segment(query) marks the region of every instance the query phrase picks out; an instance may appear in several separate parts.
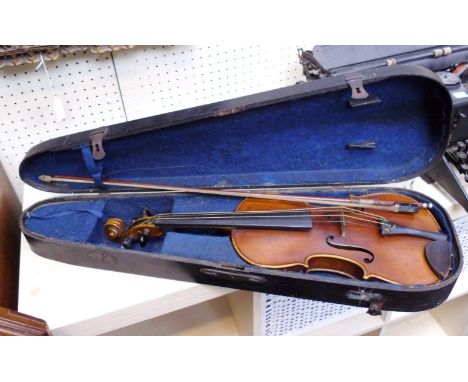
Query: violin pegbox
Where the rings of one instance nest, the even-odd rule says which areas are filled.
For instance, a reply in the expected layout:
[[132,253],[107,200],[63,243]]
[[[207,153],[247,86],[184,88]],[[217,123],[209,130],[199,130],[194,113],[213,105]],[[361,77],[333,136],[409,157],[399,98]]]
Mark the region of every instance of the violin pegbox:
[[163,235],[163,231],[154,224],[154,217],[149,210],[145,208],[141,216],[133,219],[130,225],[127,229],[124,221],[119,218],[109,218],[106,222],[104,228],[106,236],[111,240],[121,243],[122,248],[130,249],[134,243],[139,243],[141,247],[145,246],[150,236],[155,237],[159,237]]

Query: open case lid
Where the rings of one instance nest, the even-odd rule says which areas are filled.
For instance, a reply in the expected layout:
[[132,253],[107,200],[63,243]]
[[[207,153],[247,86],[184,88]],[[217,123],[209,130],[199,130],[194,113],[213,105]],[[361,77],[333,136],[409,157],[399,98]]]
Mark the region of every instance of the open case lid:
[[[127,122],[50,140],[32,148],[21,163],[20,175],[25,183],[42,190],[56,192],[89,192],[118,191],[119,187],[105,187],[100,183],[106,179],[201,187],[243,187],[308,186],[387,183],[400,181],[420,175],[440,160],[449,139],[451,122],[451,98],[435,74],[423,68],[403,66],[375,69],[348,77],[341,76],[314,81],[244,97]],[[58,183],[47,183],[40,180],[40,175],[59,175],[94,178],[96,184]],[[121,190],[134,191],[130,187]]]

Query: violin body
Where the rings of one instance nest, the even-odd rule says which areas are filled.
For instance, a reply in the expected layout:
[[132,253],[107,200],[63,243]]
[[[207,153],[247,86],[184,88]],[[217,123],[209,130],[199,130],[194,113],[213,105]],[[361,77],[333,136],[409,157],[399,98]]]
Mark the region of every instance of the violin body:
[[[424,238],[401,235],[384,237],[377,228],[356,224],[346,224],[344,235],[342,237],[341,226],[334,221],[329,223],[320,218],[315,219],[316,215],[323,213],[311,211],[311,220],[321,222],[313,224],[313,229],[304,231],[282,230],[258,230],[234,229],[231,233],[232,244],[237,252],[245,261],[262,267],[284,269],[301,269],[307,272],[330,272],[358,279],[378,279],[392,283],[410,285],[425,285],[441,281],[431,268],[426,257],[426,250],[429,240]],[[414,214],[408,214],[383,211],[378,211],[378,214],[397,224],[432,232],[440,232],[440,227],[433,215],[425,208]],[[238,212],[305,208],[302,203],[253,199],[245,199],[237,208]],[[398,194],[373,194],[365,197],[377,199],[407,202],[415,201],[411,198]]]

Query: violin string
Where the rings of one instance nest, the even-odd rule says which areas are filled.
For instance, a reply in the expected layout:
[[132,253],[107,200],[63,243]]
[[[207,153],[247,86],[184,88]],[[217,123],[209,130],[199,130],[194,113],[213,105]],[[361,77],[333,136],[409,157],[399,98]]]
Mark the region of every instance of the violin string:
[[[353,220],[370,223],[374,225],[376,224],[378,225],[387,223],[384,221],[379,221],[350,216],[332,215],[320,215],[316,217],[339,218],[341,220],[319,219],[315,218],[311,220],[316,223],[323,222],[333,223],[335,222],[347,224],[352,224],[356,222]],[[151,219],[144,224],[157,224],[157,219]],[[184,220],[183,218],[175,218],[173,219],[169,218],[165,221],[171,221]],[[204,220],[213,220],[211,219],[218,220],[222,218],[204,218]],[[290,215],[287,217],[303,217],[303,215]],[[278,217],[279,218],[285,218],[285,216],[278,215],[280,216],[269,216],[272,218]],[[164,222],[164,220],[159,222],[161,223]],[[230,219],[229,217],[225,219]]]
[[385,217],[366,211],[357,210],[353,208],[347,207],[341,207],[337,206],[339,207],[328,207],[320,208],[322,207],[314,208],[301,208],[297,209],[279,210],[272,210],[275,211],[303,211],[307,210],[314,211],[322,211],[330,209],[337,209],[343,211],[348,211],[349,213],[353,213],[361,215],[365,215],[376,219],[380,221],[384,221],[388,220]]
[[[331,214],[311,215],[312,222],[334,222],[347,223],[346,218],[376,224],[381,224],[388,221],[385,219],[367,219],[353,215],[349,213],[345,213],[341,214]],[[242,212],[240,213],[233,213],[214,216],[202,216],[198,215],[198,219],[208,220],[225,219],[235,219],[242,215],[247,215],[251,218],[260,218],[264,217],[275,218],[283,218],[304,217],[304,214],[272,215],[258,215],[258,212]],[[198,214],[190,214],[183,216],[176,215],[178,216],[171,216],[169,214],[161,219],[159,215],[148,217],[146,224],[154,223],[165,219],[170,221],[179,220],[183,220]],[[319,217],[338,218],[343,218],[338,221],[324,220],[318,220]],[[280,212],[291,211],[289,210],[281,210]]]
[[[366,221],[370,222],[381,223],[383,220],[375,219],[367,219],[360,217],[354,216],[350,214],[345,213],[343,214],[328,214],[310,215],[310,218],[315,221],[317,217],[342,217],[342,216],[358,220]],[[299,214],[280,214],[276,215],[272,214],[255,214],[246,215],[250,218],[287,218],[304,217],[309,215]],[[200,219],[212,220],[221,219],[225,220],[228,219],[237,219],[243,215],[237,214],[233,215],[209,216],[203,216],[199,215],[193,218]],[[160,218],[159,216],[155,217],[151,217],[151,222],[163,220],[185,220],[190,217],[184,216],[168,216]]]
[[[297,211],[324,211],[331,210],[333,211],[337,209],[341,211],[347,211],[350,213],[361,215],[365,215],[373,218],[379,221],[384,221],[388,220],[385,217],[365,211],[362,211],[347,207],[320,207],[316,208],[312,207],[310,208],[284,209],[285,210],[263,210],[249,211],[229,212],[225,213],[221,212],[194,213],[190,213],[170,214],[172,213],[154,215],[155,218],[161,218],[168,217],[173,218],[177,217],[184,218],[190,218],[190,217],[203,215],[203,217],[212,216],[215,218],[227,218],[231,216],[235,216],[235,217],[244,215],[254,217],[256,213],[282,212]],[[318,215],[311,215],[314,216],[320,216]],[[293,215],[287,215],[290,216],[295,216]]]

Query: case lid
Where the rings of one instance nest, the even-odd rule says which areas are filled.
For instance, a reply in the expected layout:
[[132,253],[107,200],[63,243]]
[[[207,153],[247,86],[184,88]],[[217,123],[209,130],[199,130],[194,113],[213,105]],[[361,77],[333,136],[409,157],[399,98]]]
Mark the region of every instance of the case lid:
[[[372,69],[352,77],[333,77],[221,102],[127,122],[50,140],[32,148],[21,163],[19,176],[28,184],[42,190],[56,192],[136,191],[132,188],[106,187],[101,184],[104,179],[111,179],[202,187],[318,186],[325,185],[389,183],[418,176],[440,160],[449,139],[451,122],[451,98],[435,74],[423,68],[407,66]],[[59,175],[94,178],[94,184],[44,182],[40,180],[40,175]]]

